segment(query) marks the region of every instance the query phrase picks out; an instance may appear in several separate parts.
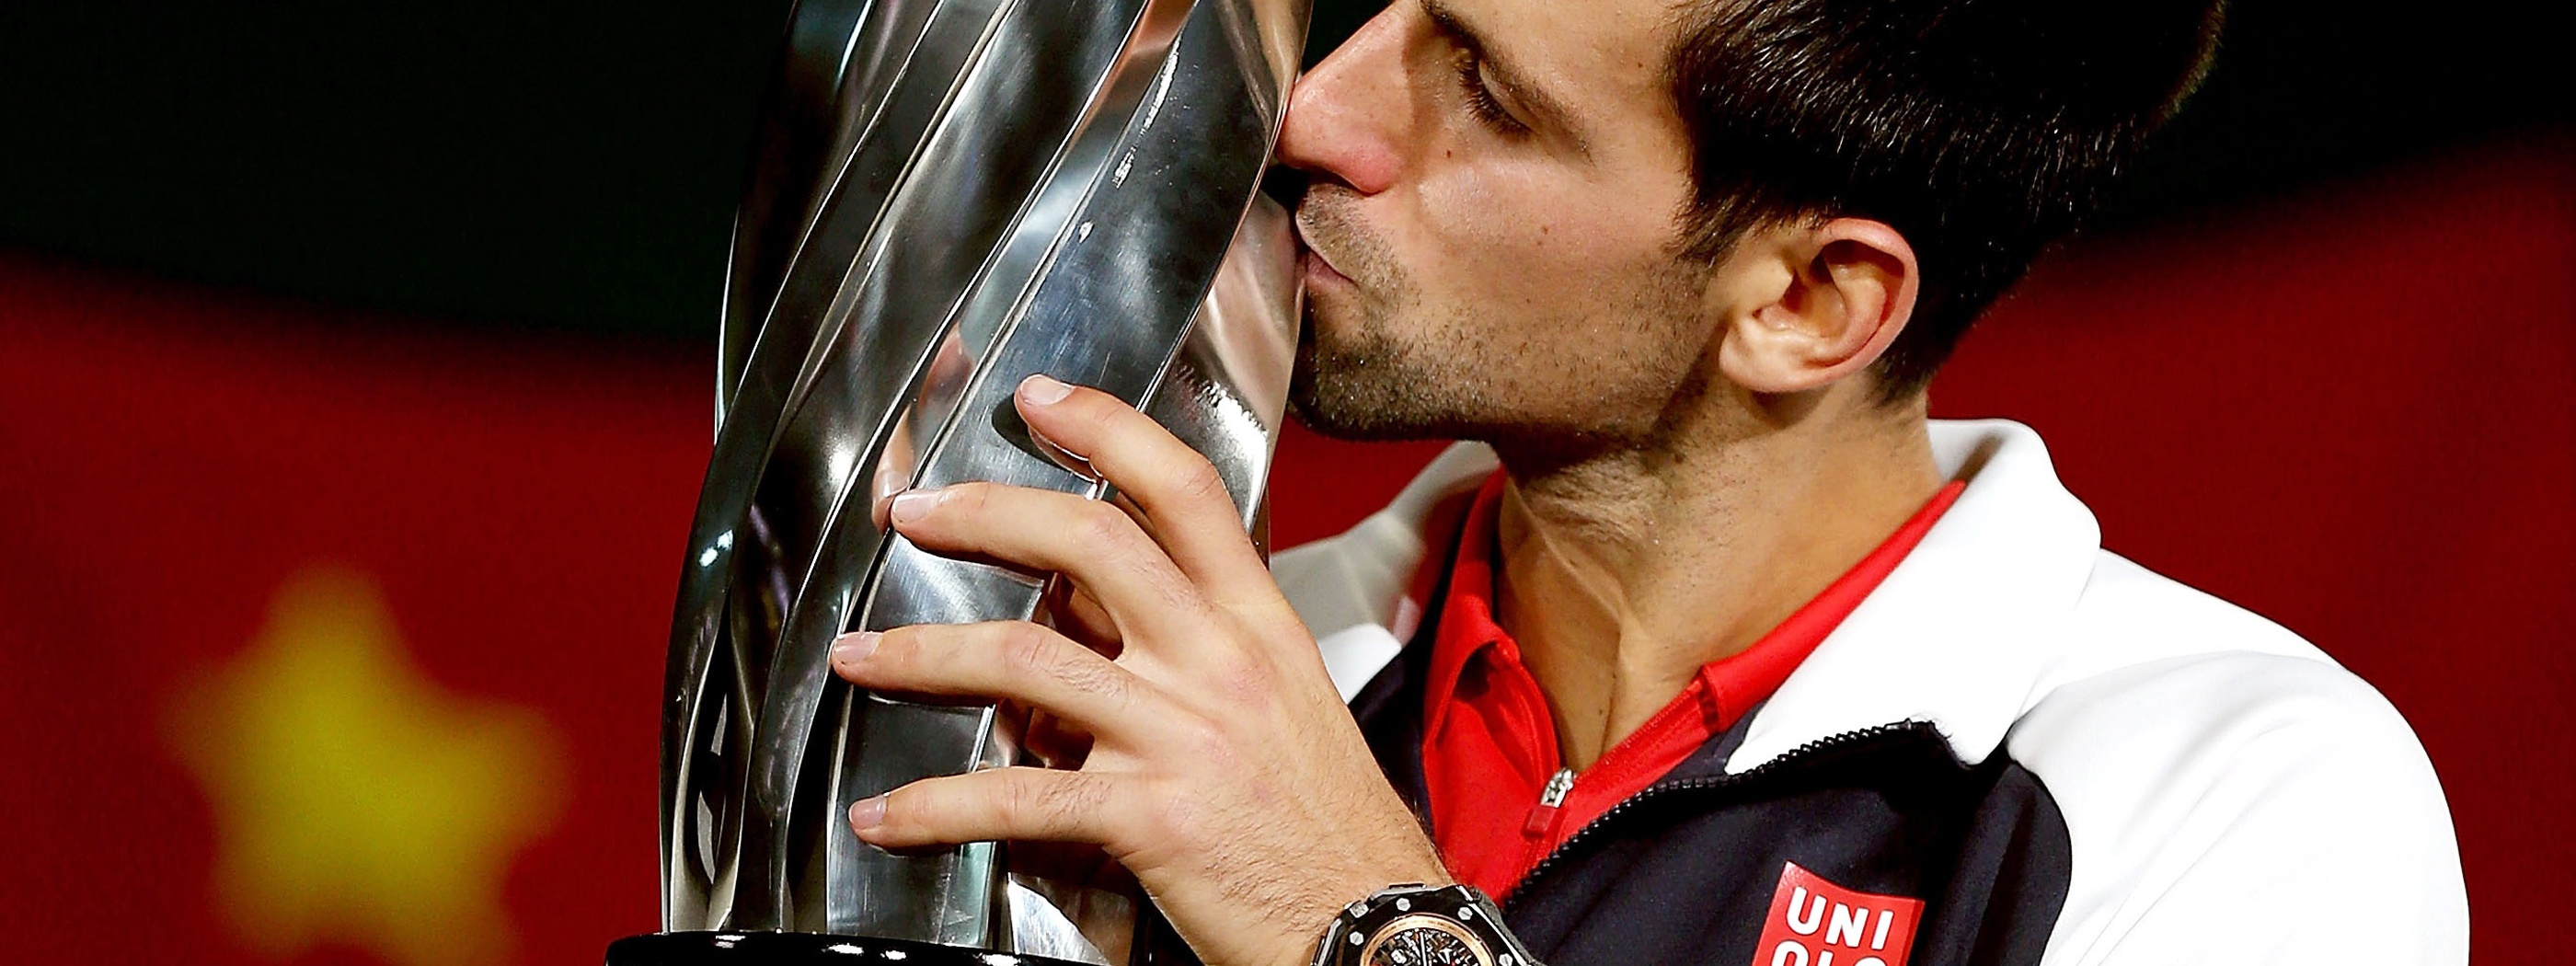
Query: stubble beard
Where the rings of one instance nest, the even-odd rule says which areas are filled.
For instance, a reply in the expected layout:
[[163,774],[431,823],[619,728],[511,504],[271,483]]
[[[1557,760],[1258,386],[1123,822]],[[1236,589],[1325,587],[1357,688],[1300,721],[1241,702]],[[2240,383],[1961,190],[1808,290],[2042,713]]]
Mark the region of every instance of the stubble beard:
[[1302,422],[1325,435],[1358,440],[1474,439],[1549,461],[1578,461],[1605,450],[1651,448],[1665,434],[1670,405],[1687,391],[1686,369],[1698,350],[1687,335],[1700,269],[1678,258],[1646,267],[1603,301],[1626,308],[1609,316],[1643,328],[1619,335],[1614,346],[1495,341],[1470,306],[1431,304],[1387,245],[1351,215],[1346,197],[1320,187],[1298,209],[1303,235],[1331,254],[1334,270],[1351,280],[1334,291],[1333,326],[1319,325],[1317,299],[1307,300],[1288,401]]
[[1370,317],[1356,336],[1328,339],[1319,337],[1310,306],[1298,349],[1289,404],[1307,426],[1327,435],[1346,439],[1391,440],[1474,437],[1484,421],[1473,417],[1481,401],[1478,387],[1449,371],[1463,350],[1453,345],[1445,351],[1431,351],[1400,341],[1386,331],[1382,319]]
[[1386,245],[1353,221],[1346,199],[1318,187],[1299,208],[1298,219],[1304,234],[1331,247],[1337,270],[1351,280],[1346,309],[1358,316],[1336,327],[1340,334],[1326,336],[1317,323],[1315,299],[1307,299],[1290,392],[1290,407],[1307,426],[1332,437],[1366,440],[1448,439],[1478,437],[1499,417],[1486,380],[1494,371],[1481,362],[1482,347],[1477,339],[1457,337],[1465,327],[1455,318],[1438,327],[1445,332],[1414,338],[1399,336],[1398,318],[1422,311],[1422,298]]

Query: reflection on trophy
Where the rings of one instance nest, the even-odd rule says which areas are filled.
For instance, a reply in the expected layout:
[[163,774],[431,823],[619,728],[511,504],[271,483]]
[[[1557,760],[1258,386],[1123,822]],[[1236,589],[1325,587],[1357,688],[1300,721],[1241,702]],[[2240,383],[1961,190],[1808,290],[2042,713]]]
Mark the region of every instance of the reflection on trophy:
[[718,435],[690,539],[669,655],[662,749],[663,934],[620,941],[608,954],[613,966],[860,956],[983,964],[1005,956],[1121,965],[1155,958],[1139,927],[1152,913],[1130,890],[1048,873],[994,842],[926,854],[888,854],[858,841],[843,818],[851,803],[923,778],[1019,761],[1013,728],[995,708],[858,692],[829,673],[828,647],[842,632],[926,623],[1040,618],[1047,585],[1024,573],[928,555],[885,529],[881,502],[905,488],[982,480],[1101,496],[1101,485],[1031,438],[1011,407],[1013,388],[1034,373],[1095,387],[1134,402],[1212,459],[1257,533],[1272,439],[1284,404],[1298,300],[1286,214],[1257,192],[1307,27],[1306,0],[801,0],[737,222],[721,328]]

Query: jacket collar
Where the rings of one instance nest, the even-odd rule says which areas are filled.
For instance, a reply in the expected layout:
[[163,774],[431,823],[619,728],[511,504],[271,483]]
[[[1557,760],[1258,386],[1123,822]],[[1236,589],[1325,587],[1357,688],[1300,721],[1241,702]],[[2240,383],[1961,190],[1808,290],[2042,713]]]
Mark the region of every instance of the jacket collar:
[[[2044,445],[2033,430],[2012,421],[1932,422],[1930,434],[1936,461],[1946,477],[1968,481],[1963,493],[1914,550],[1758,710],[1725,767],[1730,774],[1749,770],[1810,742],[1876,726],[1913,721],[1936,726],[1963,762],[1980,763],[1994,751],[2025,706],[2051,653],[2055,629],[2072,610],[2091,572],[2100,545],[2097,520],[2058,480]],[[1282,553],[1275,564],[1283,587],[1320,641],[1328,665],[1347,699],[1392,658],[1421,618],[1411,579],[1457,517],[1440,509],[1468,496],[1497,465],[1489,449],[1462,443],[1437,458],[1389,507],[1342,535]]]
[[1749,770],[1809,742],[1878,725],[1911,721],[1929,722],[1944,734],[1958,758],[1972,764],[1988,758],[2020,715],[2051,655],[2056,629],[2074,609],[2099,552],[2099,529],[2093,514],[2059,483],[2044,445],[2034,431],[2016,422],[1933,422],[1930,432],[1936,459],[1946,477],[1968,481],[1960,498],[1878,588],[1831,634],[1755,715],[1743,743],[1726,763],[1730,774]]

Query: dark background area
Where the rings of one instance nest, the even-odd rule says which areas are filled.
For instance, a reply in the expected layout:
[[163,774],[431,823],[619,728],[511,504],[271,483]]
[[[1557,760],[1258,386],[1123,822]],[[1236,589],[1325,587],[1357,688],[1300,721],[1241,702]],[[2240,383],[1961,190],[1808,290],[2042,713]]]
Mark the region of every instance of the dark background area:
[[[15,2],[0,12],[0,246],[454,323],[711,340],[729,218],[787,2],[682,0],[405,0],[361,4],[293,0],[260,4]],[[2233,8],[2224,52],[2202,95],[2157,145],[2100,229],[2107,232],[2482,141],[2559,128],[2568,118],[2564,61],[2525,5],[2479,0],[2395,13],[2329,0],[2245,0]],[[1375,9],[1366,0],[1320,0],[1311,55],[1319,55]]]

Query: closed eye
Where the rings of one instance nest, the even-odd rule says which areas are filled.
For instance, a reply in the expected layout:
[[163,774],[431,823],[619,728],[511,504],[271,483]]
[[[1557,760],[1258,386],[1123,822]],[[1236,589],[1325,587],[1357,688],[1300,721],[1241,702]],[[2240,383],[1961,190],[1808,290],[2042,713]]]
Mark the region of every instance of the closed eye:
[[1474,49],[1462,47],[1455,55],[1455,69],[1461,91],[1471,115],[1481,124],[1501,135],[1517,137],[1530,135],[1531,129],[1508,111],[1496,96],[1484,75],[1483,59]]

